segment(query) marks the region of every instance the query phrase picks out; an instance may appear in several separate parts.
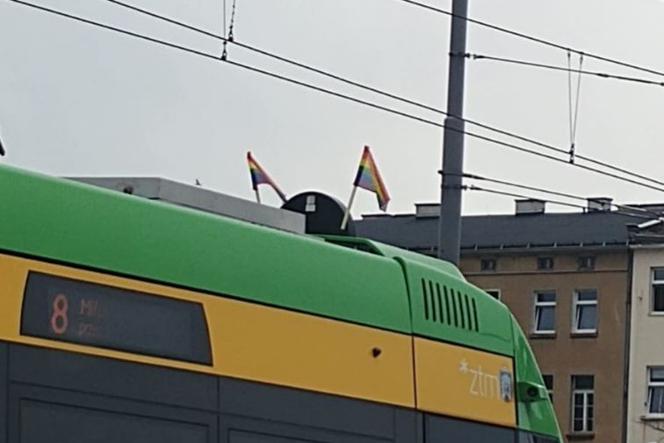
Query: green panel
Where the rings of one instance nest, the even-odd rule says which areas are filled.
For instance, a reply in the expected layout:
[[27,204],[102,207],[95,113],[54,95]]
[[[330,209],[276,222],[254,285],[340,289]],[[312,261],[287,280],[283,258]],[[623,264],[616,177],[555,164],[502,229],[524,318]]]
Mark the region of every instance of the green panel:
[[399,264],[391,259],[330,244],[317,238],[283,232],[172,205],[96,188],[69,181],[49,178],[4,166],[0,168],[0,198],[3,210],[3,221],[0,225],[0,249],[38,256],[79,265],[242,298],[406,333],[410,333],[409,309],[405,282]]
[[[461,277],[457,278],[439,267],[430,267],[420,261],[413,261],[406,258],[397,258],[402,264],[406,273],[410,292],[413,332],[418,335],[450,342],[509,356],[513,356],[512,334],[510,314],[506,307],[484,292],[467,282]],[[447,288],[447,298],[444,296]]]
[[[557,437],[562,441],[560,432],[553,407],[547,395],[544,400],[534,401],[524,401],[519,398],[517,403],[518,423],[520,428],[528,431]],[[532,383],[544,388],[544,382],[537,364],[534,355],[526,338],[519,326],[517,321],[512,317],[516,353],[515,353],[516,379],[517,383],[522,382]]]
[[376,242],[373,242],[374,246],[385,256],[396,258],[401,258],[410,262],[420,263],[421,264],[435,269],[448,275],[453,278],[465,281],[465,278],[457,267],[449,262],[428,256],[423,254],[402,249],[392,246]]
[[[283,232],[193,210],[29,173],[5,166],[0,166],[0,198],[3,210],[3,221],[0,225],[0,249],[121,274],[217,293],[401,332],[416,334],[515,357],[517,379],[544,384],[527,342],[504,306],[465,281],[457,269],[449,263],[361,239],[345,241],[343,246],[312,237]],[[459,292],[474,300],[479,319],[478,332],[424,318],[422,279]],[[550,402],[518,403],[519,423],[524,430],[551,435],[560,435]]]

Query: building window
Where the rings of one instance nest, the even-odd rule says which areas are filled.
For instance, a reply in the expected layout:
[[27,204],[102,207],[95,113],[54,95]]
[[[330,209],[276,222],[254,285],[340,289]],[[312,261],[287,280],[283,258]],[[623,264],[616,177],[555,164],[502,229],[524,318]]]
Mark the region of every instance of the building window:
[[594,377],[591,375],[576,375],[572,377],[572,432],[592,432],[594,429]]
[[541,334],[551,334],[555,333],[555,319],[556,297],[556,293],[552,291],[535,292],[535,305],[534,332]]
[[595,267],[595,257],[593,256],[583,256],[578,258],[578,270],[593,270]]
[[548,393],[551,401],[553,401],[554,378],[552,374],[543,374],[543,379]]
[[552,257],[538,257],[537,260],[537,266],[538,270],[552,270],[554,267],[554,261]]
[[652,312],[660,313],[664,313],[664,268],[654,268],[652,271],[652,302],[651,306]]
[[648,412],[652,415],[664,415],[664,367],[652,367],[648,369]]
[[577,290],[574,295],[574,307],[573,332],[578,333],[597,333],[597,312],[598,304],[597,291],[593,289],[589,290]]
[[489,289],[485,290],[485,292],[494,298],[498,300],[501,300],[501,291],[498,289]]
[[496,263],[497,265],[496,259],[481,259],[480,267],[482,272],[489,272],[496,271]]

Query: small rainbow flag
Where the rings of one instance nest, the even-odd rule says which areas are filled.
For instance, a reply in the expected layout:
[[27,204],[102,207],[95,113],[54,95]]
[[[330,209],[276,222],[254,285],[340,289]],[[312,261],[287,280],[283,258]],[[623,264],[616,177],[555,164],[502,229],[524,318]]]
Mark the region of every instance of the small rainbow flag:
[[368,146],[365,146],[356,177],[353,185],[376,193],[379,207],[382,211],[386,211],[390,198],[389,194],[378,170],[372,155]]
[[251,152],[247,152],[247,160],[250,172],[252,183],[252,188],[256,191],[258,190],[258,186],[262,184],[266,184],[272,187],[282,200],[285,203],[287,199],[286,196],[276,184],[265,171],[252,156]]

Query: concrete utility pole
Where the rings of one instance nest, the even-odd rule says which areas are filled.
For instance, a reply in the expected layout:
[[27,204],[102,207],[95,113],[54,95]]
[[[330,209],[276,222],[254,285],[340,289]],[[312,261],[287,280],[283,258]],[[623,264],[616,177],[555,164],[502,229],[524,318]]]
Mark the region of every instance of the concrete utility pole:
[[464,127],[463,116],[464,94],[466,41],[468,0],[453,0],[450,45],[449,63],[447,116],[445,120],[441,185],[441,201],[439,225],[439,236],[438,257],[458,265],[460,254],[461,218],[462,181],[464,148]]

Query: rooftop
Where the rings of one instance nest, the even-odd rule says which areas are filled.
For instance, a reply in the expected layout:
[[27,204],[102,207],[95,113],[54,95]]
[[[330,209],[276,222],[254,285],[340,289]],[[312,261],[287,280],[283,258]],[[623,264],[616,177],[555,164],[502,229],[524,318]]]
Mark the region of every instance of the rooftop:
[[[462,231],[461,246],[462,250],[489,250],[535,248],[579,247],[626,247],[631,241],[627,226],[643,222],[643,218],[636,218],[627,214],[608,211],[594,211],[574,213],[549,213],[518,215],[487,215],[462,217]],[[369,215],[356,222],[357,235],[405,248],[424,252],[436,250],[438,240],[438,216],[432,216],[428,210],[428,216],[418,216],[414,214],[394,215]]]

